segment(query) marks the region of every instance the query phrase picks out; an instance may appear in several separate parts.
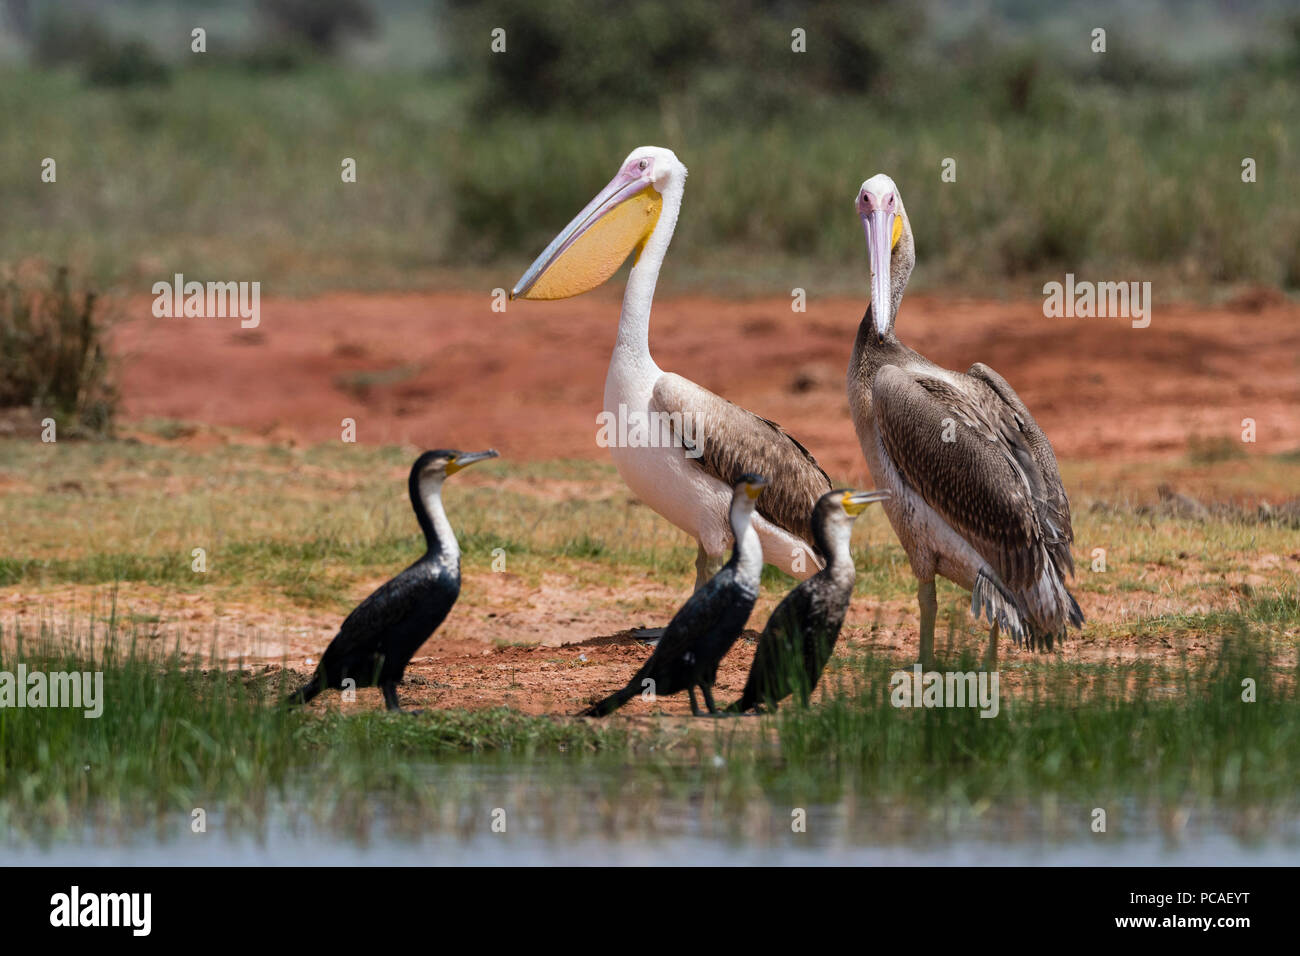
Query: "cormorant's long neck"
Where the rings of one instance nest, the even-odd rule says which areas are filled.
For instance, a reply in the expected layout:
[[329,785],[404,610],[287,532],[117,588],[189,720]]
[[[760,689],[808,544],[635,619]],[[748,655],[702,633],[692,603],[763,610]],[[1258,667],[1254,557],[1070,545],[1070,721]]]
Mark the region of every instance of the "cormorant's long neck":
[[735,566],[738,578],[743,581],[750,581],[756,587],[760,578],[763,561],[763,555],[761,542],[751,520],[754,509],[754,502],[742,494],[734,498],[730,509],[729,520],[735,543],[735,548],[729,563]]
[[459,567],[460,552],[457,540],[445,513],[441,496],[443,476],[431,474],[411,482],[410,493],[413,508],[426,539],[427,556],[437,558],[444,563]]
[[851,552],[851,538],[852,524],[846,521],[814,521],[813,530],[814,542],[826,558],[826,565],[818,574],[851,588],[856,574]]
[[648,343],[649,324],[653,298],[659,272],[667,252],[680,211],[685,184],[676,177],[664,188],[662,207],[657,224],[643,246],[631,271],[626,286],[613,361],[638,365],[653,366]]

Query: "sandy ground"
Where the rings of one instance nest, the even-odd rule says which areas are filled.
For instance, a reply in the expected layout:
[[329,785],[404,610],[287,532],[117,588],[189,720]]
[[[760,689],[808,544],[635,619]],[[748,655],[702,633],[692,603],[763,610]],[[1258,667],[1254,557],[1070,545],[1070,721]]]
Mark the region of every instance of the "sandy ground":
[[[492,311],[490,294],[337,295],[311,300],[263,300],[260,328],[241,330],[236,319],[153,319],[148,298],[132,302],[117,336],[127,420],[166,418],[218,426],[187,439],[191,443],[230,441],[231,429],[253,441],[311,443],[338,438],[343,418],[353,418],[359,442],[476,448],[493,445],[511,459],[606,458],[593,439],[618,312],[618,298],[604,292],[558,303],[511,303],[504,313]],[[1009,378],[1065,459],[1085,459],[1118,469],[1185,454],[1191,439],[1240,439],[1243,418],[1255,420],[1258,453],[1300,448],[1300,308],[1271,298],[1244,299],[1229,309],[1157,306],[1150,328],[1134,329],[1121,319],[1046,319],[1036,302],[1010,304],[918,296],[907,298],[898,328],[904,340],[944,366],[962,369],[982,360]],[[664,623],[685,593],[650,593],[662,620],[628,620],[609,602],[576,602],[558,575],[536,588],[494,580],[494,610],[463,603],[412,663],[401,696],[411,706],[509,706],[534,713],[571,711],[626,681],[649,653],[626,628]],[[793,313],[786,298],[737,301],[679,298],[657,302],[650,341],[657,361],[788,427],[837,478],[869,485],[847,410],[843,378],[863,302],[812,299],[806,313]],[[222,657],[261,669],[290,668],[305,675],[338,627],[334,615],[229,603],[133,585],[118,594],[121,608],[165,619],[154,640],[205,651],[218,631]],[[915,652],[915,603],[857,601],[845,629],[844,643],[902,655]],[[107,600],[103,589],[61,589],[54,593],[0,593],[0,616],[34,621]],[[1064,656],[1093,660],[1204,651],[1208,643],[1193,639],[1178,649],[1157,638],[1098,641],[1087,634],[1068,643]],[[1180,609],[1140,592],[1088,610],[1111,620]],[[717,698],[730,700],[742,687],[754,646],[743,640],[721,666]],[[629,713],[687,710],[685,696],[656,704],[631,703]],[[1014,685],[1021,652],[1003,642],[1003,679]],[[961,622],[958,640],[980,648],[977,624]],[[377,691],[362,691],[353,707],[377,706]],[[1300,571],[1300,553],[1267,557]],[[764,597],[752,620],[762,622],[776,600]],[[340,706],[338,695],[328,694],[322,705]],[[653,590],[629,579],[628,591]],[[561,647],[561,634],[581,637]]]
[[[511,607],[502,615],[533,623],[531,627],[505,629],[519,641],[502,641],[499,612],[461,605],[411,662],[399,694],[406,707],[477,709],[504,705],[526,713],[572,713],[627,682],[651,652],[631,630],[613,630],[628,622],[611,609],[586,616],[577,624],[564,614],[565,595],[532,595],[512,603],[493,590],[493,602]],[[155,588],[123,585],[117,596],[118,615],[156,616],[166,623],[137,626],[137,637],[158,651],[180,650],[221,666],[239,666],[273,677],[287,667],[291,687],[307,677],[337,628],[337,616],[307,611],[288,612],[243,604],[214,604],[200,595],[178,595]],[[857,598],[848,616],[836,657],[863,650],[907,668],[917,653],[916,606],[912,600],[877,601]],[[1217,636],[1160,637],[1125,634],[1102,637],[1088,631],[1076,633],[1053,653],[1065,661],[1116,662],[1211,653],[1220,645]],[[0,596],[0,618],[21,622],[30,634],[41,621],[87,621],[87,611],[102,619],[107,613],[109,588],[82,588],[53,594]],[[981,629],[955,601],[942,604],[935,645],[941,656],[952,660],[965,649],[979,657],[987,646]],[[1210,604],[1194,607],[1150,595],[1110,595],[1088,612],[1113,620],[1212,610]],[[748,673],[759,631],[750,628],[721,663],[715,696],[720,705],[738,697]],[[1025,679],[1024,665],[1037,655],[1003,639],[999,647],[1002,688],[1011,692]],[[690,713],[685,694],[654,702],[631,701],[623,710],[629,715]],[[312,706],[342,709],[383,707],[378,690],[361,689],[353,702],[344,702],[336,691],[322,695]],[[1300,626],[1288,630],[1278,648],[1280,664],[1293,667]],[[763,596],[750,623],[762,625],[780,596]],[[683,596],[666,592],[661,602],[666,619]],[[467,576],[461,593],[488,588],[490,583]],[[1300,552],[1285,559],[1300,574]]]

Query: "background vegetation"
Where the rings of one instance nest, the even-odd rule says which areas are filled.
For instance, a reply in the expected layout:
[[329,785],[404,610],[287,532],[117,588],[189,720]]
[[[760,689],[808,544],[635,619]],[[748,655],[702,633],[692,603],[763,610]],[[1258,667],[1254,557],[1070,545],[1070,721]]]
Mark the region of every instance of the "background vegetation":
[[[433,284],[507,286],[636,144],[670,144],[692,171],[669,281],[746,291],[791,287],[790,272],[824,290],[859,288],[866,268],[860,227],[848,203],[855,186],[875,171],[888,170],[900,184],[919,235],[920,282],[1036,295],[1043,278],[1068,271],[1114,278],[1159,278],[1158,291],[1203,293],[1224,282],[1300,286],[1300,164],[1300,19],[1281,2],[1097,4],[953,3],[793,4],[755,0],[530,3],[524,0],[424,4],[394,0],[59,3],[7,0],[0,37],[0,197],[0,262],[37,254],[142,292],[161,275],[257,277],[279,291]],[[1092,26],[1107,28],[1107,53],[1090,53]],[[193,27],[208,30],[208,53],[189,52]],[[1241,183],[1241,161],[1249,155],[1258,164],[1258,183]],[[358,183],[340,182],[342,158],[357,159]],[[58,183],[40,182],[40,162],[57,159]],[[939,179],[944,157],[957,159],[957,183]],[[490,32],[506,29],[507,52],[492,54]],[[807,53],[792,53],[790,32],[806,30]]]
[[64,435],[83,433],[99,435],[110,431],[118,397],[104,345],[108,321],[98,295],[91,289],[77,287],[65,268],[51,270],[38,262],[28,262],[21,269],[0,271],[0,409],[27,409],[36,418],[48,415],[60,422]]

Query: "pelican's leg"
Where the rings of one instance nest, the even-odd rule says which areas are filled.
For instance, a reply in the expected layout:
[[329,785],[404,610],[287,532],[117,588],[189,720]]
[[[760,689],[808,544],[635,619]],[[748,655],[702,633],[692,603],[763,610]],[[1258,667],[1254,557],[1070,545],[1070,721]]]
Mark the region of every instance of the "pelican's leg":
[[708,561],[708,556],[704,548],[702,543],[697,543],[696,575],[695,588],[696,592],[708,579],[706,571]]
[[985,660],[985,670],[992,671],[997,670],[997,643],[999,635],[999,625],[995,619],[990,629],[989,642],[988,649]]
[[927,581],[920,581],[918,585],[918,600],[920,612],[920,645],[919,658],[922,666],[928,668],[933,662],[934,629],[937,613],[936,581],[932,578]]
[[715,575],[716,575],[725,563],[725,558],[721,556],[717,557],[710,557],[702,544],[698,545],[696,565],[697,573],[695,585],[696,592]]

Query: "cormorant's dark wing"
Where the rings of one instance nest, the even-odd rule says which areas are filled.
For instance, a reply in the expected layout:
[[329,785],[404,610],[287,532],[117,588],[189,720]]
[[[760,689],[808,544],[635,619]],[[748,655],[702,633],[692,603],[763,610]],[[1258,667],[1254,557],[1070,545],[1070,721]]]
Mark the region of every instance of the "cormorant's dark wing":
[[719,624],[728,607],[727,590],[733,585],[733,571],[729,567],[722,570],[692,595],[670,620],[651,657],[632,679],[636,682],[653,674],[660,666],[680,659],[691,650],[696,638],[710,631]]
[[872,386],[873,414],[882,446],[905,482],[984,558],[1007,586],[1016,591],[1036,584],[1042,572],[1047,538],[1035,503],[1046,483],[1024,435],[990,386],[967,378],[955,382],[941,375],[908,372],[888,364],[877,372]]
[[752,702],[762,697],[751,697],[751,693],[766,692],[768,688],[779,685],[788,693],[787,684],[794,673],[792,667],[803,669],[806,635],[801,632],[802,626],[813,618],[813,590],[808,580],[796,587],[780,602],[767,621],[760,636],[743,695]]
[[[830,480],[807,449],[774,422],[760,417],[681,376],[666,372],[655,383],[650,409],[670,415],[675,435],[696,443],[701,455],[693,461],[728,486],[733,486],[740,475],[747,472],[761,474],[770,482],[756,503],[758,512],[780,527],[811,543],[810,515],[818,498],[831,488]],[[693,435],[682,435],[681,425],[686,414],[694,425]]]
[[1001,417],[1010,429],[1013,425],[1031,454],[1041,481],[1033,491],[1035,503],[1050,552],[1058,567],[1073,572],[1074,568],[1070,546],[1074,539],[1069,502],[1060,476],[1059,469],[1051,444],[1015,391],[996,371],[980,362],[972,365],[967,374],[987,384],[1006,407]]
[[347,616],[322,658],[322,665],[331,665],[336,661],[350,660],[376,652],[383,637],[393,633],[419,611],[423,603],[428,600],[430,577],[428,569],[418,562],[376,589]]

